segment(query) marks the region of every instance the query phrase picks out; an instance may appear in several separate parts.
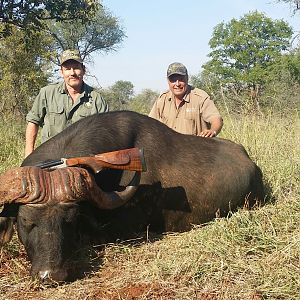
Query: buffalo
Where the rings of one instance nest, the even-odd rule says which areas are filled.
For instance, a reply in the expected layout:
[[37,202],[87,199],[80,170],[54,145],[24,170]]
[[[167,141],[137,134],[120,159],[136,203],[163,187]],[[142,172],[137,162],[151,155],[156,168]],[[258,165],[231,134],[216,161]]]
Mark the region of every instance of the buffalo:
[[[25,248],[31,264],[31,276],[50,280],[65,281],[76,279],[76,254],[83,246],[92,241],[108,242],[123,238],[133,237],[147,229],[154,232],[179,232],[188,230],[195,224],[205,223],[216,217],[226,216],[230,212],[243,205],[251,206],[264,199],[262,175],[258,166],[250,159],[243,146],[222,138],[205,138],[180,134],[154,119],[134,112],[122,111],[90,116],[73,124],[62,132],[41,145],[23,161],[21,167],[12,169],[0,176],[0,205],[4,204],[0,225],[2,242],[7,242],[12,234],[11,225],[16,218],[18,236]],[[148,171],[134,174],[128,171],[105,169],[96,174],[85,168],[71,167],[54,170],[46,170],[35,167],[42,161],[81,156],[88,156],[133,147],[143,148]]]

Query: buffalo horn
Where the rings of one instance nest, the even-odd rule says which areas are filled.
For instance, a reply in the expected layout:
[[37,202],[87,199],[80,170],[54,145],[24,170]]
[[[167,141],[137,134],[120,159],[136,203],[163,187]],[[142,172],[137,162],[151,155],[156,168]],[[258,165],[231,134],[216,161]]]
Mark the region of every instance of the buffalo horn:
[[20,167],[9,170],[0,176],[0,205],[7,203],[34,204],[39,204],[55,202],[69,202],[89,200],[96,204],[100,209],[113,209],[123,205],[134,195],[138,187],[140,176],[139,171],[135,174],[134,178],[124,191],[105,192],[100,189],[96,183],[94,178],[86,169],[74,167],[58,169],[53,171],[49,171],[34,167]]

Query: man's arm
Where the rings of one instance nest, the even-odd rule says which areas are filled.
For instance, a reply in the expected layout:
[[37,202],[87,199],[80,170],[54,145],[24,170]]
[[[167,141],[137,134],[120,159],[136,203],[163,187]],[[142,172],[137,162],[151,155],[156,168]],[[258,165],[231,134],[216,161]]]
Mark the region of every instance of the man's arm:
[[200,133],[200,136],[205,137],[214,137],[218,135],[221,130],[223,126],[223,119],[219,116],[215,116],[211,118],[210,123],[211,126],[210,129],[204,130]]
[[202,117],[204,121],[210,124],[209,129],[205,129],[201,132],[200,132],[199,136],[206,137],[214,137],[218,135],[222,128],[223,124],[223,120],[220,113],[219,112],[212,99],[206,94],[207,96],[203,104],[202,109]]
[[[97,113],[102,113],[109,112],[109,106],[107,102],[102,96],[100,92],[93,89],[91,93],[92,98],[94,101],[95,108]],[[86,83],[85,86],[87,86]],[[93,113],[95,113],[94,111]]]
[[[39,128],[43,126],[44,122],[44,118],[46,114],[47,101],[46,101],[49,87],[48,86],[43,88],[42,88],[39,93],[36,97],[34,101],[33,105],[31,109],[26,116],[27,125],[25,135],[25,157],[29,155],[34,149],[37,135]],[[53,87],[51,86],[51,89],[55,88]],[[49,94],[52,95],[52,92]]]
[[98,108],[98,112],[101,113],[109,112],[109,108],[108,104],[99,93],[99,97],[98,102],[100,103],[97,103]]
[[35,144],[37,135],[39,128],[40,127],[36,124],[31,122],[28,122],[26,129],[25,138],[25,157],[27,157],[34,149]]
[[155,119],[159,119],[157,107],[157,100],[156,100],[152,107],[150,112],[148,116],[153,118]]
[[162,93],[155,101],[148,116],[157,120],[161,121],[161,114],[160,109],[162,106],[161,99]]

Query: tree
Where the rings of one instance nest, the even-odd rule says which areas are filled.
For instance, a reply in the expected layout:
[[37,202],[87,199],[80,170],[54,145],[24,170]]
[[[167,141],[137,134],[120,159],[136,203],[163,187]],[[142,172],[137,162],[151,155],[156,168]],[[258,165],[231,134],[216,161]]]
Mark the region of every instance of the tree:
[[299,111],[300,105],[300,100],[299,96],[300,88],[300,53],[299,49],[295,49],[287,54],[283,55],[277,63],[273,65],[270,71],[270,76],[273,80],[265,87],[264,94],[264,105],[270,107],[275,108],[279,111],[285,111],[298,109]]
[[42,26],[43,28],[43,21],[48,20],[54,20],[58,21],[79,19],[84,22],[88,21],[90,17],[98,8],[99,4],[97,0],[28,0],[24,1],[20,0],[2,0],[0,3],[0,22],[5,25],[2,29],[1,35],[9,35],[11,27],[8,25],[14,25],[19,28],[27,31],[27,33],[33,30],[38,32]]
[[130,101],[134,94],[134,86],[130,81],[126,81],[120,80],[115,82],[115,84],[108,88],[102,90],[102,93],[106,101],[108,102],[110,110],[124,110],[128,108],[129,101]]
[[[11,112],[22,115],[26,114],[31,105],[31,101],[41,87],[46,84],[53,73],[54,64],[59,64],[58,58],[61,52],[68,48],[78,49],[85,61],[91,61],[91,53],[99,51],[108,52],[116,49],[118,44],[122,42],[125,34],[119,24],[118,19],[100,5],[98,0],[30,0],[26,1],[14,0],[2,0],[0,4],[0,45],[1,49],[0,66],[0,73],[1,79],[0,84],[1,94],[0,113],[5,114]],[[124,90],[121,94],[122,88],[133,95],[133,84],[122,87],[122,84],[118,83],[109,94],[114,100],[112,107],[119,109],[125,108],[129,97]],[[16,77],[19,84],[16,84]]]
[[282,2],[289,3],[292,8],[294,12],[294,13],[299,10],[300,10],[300,0],[277,0],[278,2]]
[[0,82],[0,114],[5,115],[21,116],[22,117],[27,113],[28,109],[32,104],[31,101],[38,92],[39,88],[47,83],[47,80],[51,74],[49,62],[50,53],[47,48],[49,41],[42,33],[35,32],[29,48],[25,44],[25,39],[24,32],[13,26],[10,27],[11,33],[13,34],[0,41],[0,69],[1,73]]
[[228,24],[220,23],[214,28],[213,35],[209,43],[212,51],[208,56],[212,59],[203,66],[205,72],[215,74],[221,83],[234,88],[236,92],[250,88],[256,92],[259,86],[263,86],[269,79],[268,75],[269,69],[289,46],[289,42],[293,32],[290,26],[282,20],[273,20],[267,17],[262,13],[256,11],[245,15],[240,20],[232,19]]
[[287,56],[285,58],[287,69],[289,72],[292,78],[292,80],[296,81],[299,85],[300,83],[300,49],[297,49],[292,52]]
[[106,52],[116,50],[117,45],[121,43],[126,34],[120,26],[117,18],[113,16],[110,12],[101,7],[100,6],[94,16],[90,18],[90,22],[86,23],[83,23],[79,20],[57,22],[51,21],[46,23],[48,28],[47,32],[53,39],[53,47],[56,53],[56,63],[58,63],[59,54],[66,49],[77,49],[80,51],[81,55],[84,60],[91,60],[91,54],[98,51]]
[[150,89],[144,89],[137,95],[132,98],[129,103],[128,109],[134,111],[139,112],[139,113],[148,115],[153,105],[155,100],[159,97],[159,93]]
[[219,84],[218,79],[215,75],[215,74],[202,71],[203,72],[199,72],[199,74],[191,76],[190,81],[192,86],[205,90],[212,98],[216,98],[216,95],[219,88]]

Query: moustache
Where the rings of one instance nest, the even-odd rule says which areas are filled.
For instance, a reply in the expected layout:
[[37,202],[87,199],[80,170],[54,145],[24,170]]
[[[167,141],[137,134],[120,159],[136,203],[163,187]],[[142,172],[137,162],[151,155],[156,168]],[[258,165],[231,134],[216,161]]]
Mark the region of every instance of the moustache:
[[69,76],[69,79],[80,79],[84,77],[81,75],[77,75],[75,76]]

